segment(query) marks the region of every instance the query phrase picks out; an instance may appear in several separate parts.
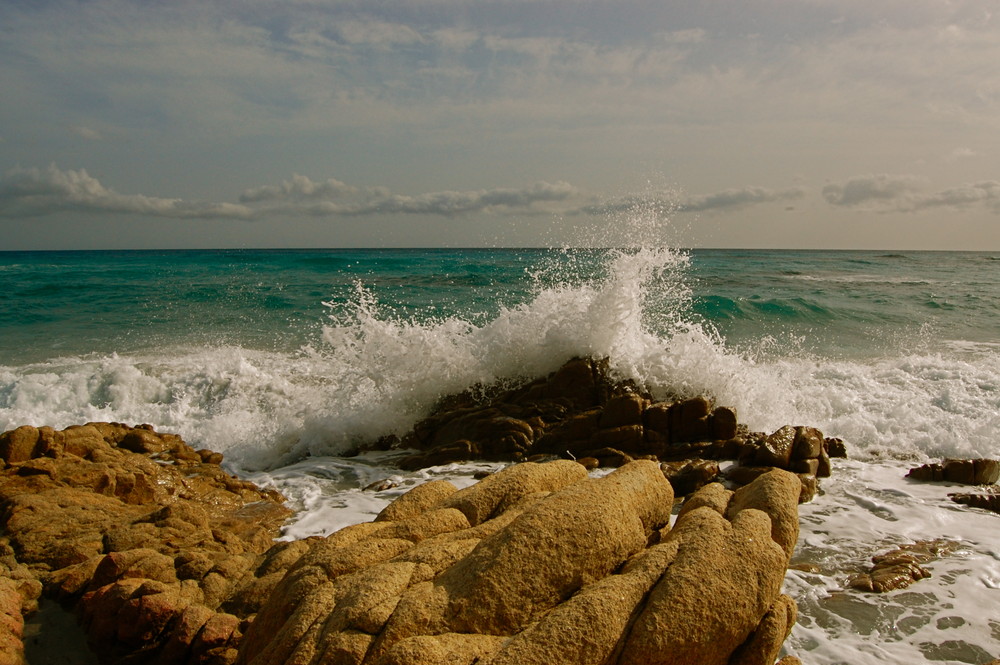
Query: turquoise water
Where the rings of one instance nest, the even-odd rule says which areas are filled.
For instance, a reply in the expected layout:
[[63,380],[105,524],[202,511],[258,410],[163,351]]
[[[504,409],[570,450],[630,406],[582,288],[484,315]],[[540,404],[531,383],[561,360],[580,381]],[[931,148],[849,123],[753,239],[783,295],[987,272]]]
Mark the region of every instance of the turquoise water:
[[[229,469],[284,492],[298,512],[284,537],[317,536],[374,516],[395,494],[360,491],[369,482],[392,475],[404,489],[432,477],[467,485],[481,464],[456,465],[403,474],[377,459],[342,457],[357,443],[406,430],[442,396],[481,382],[522,380],[550,372],[574,354],[605,355],[618,375],[644,383],[655,394],[706,394],[738,411],[741,422],[770,432],[785,424],[808,424],[846,440],[852,460],[840,462],[818,498],[801,508],[800,554],[824,572],[789,571],[785,589],[799,602],[800,618],[785,649],[812,664],[878,665],[889,662],[979,663],[1000,653],[999,614],[1000,603],[1000,545],[995,514],[958,508],[946,495],[961,488],[913,484],[903,478],[907,467],[943,456],[1000,456],[1000,260],[990,253],[692,250],[650,246],[619,250],[336,250],[0,253],[0,430],[24,424],[63,426],[95,420],[149,423],[194,445],[224,451]],[[846,576],[892,545],[938,536],[960,540],[964,548],[908,592],[867,598],[844,590]]]
[[[547,250],[228,250],[180,251],[0,252],[0,307],[6,314],[0,323],[0,364],[45,360],[56,355],[139,351],[156,347],[198,344],[245,346],[249,348],[293,350],[314,341],[333,305],[344,306],[352,300],[357,282],[369,289],[387,314],[422,321],[456,315],[478,324],[496,317],[502,307],[511,307],[530,299],[541,287],[597,279],[606,271],[603,252]],[[692,293],[687,317],[715,329],[731,343],[747,346],[771,335],[786,342],[800,336],[800,349],[822,355],[861,357],[908,347],[946,343],[1000,343],[1000,258],[988,253],[693,250],[682,278]]]
[[[815,422],[879,455],[895,449],[901,455],[997,451],[992,435],[1000,381],[1000,261],[989,253],[712,250],[679,251],[656,247],[621,250],[494,249],[0,252],[0,410],[0,427],[39,422],[63,426],[92,419],[142,421],[179,431],[196,444],[221,449],[252,466],[286,463],[304,455],[337,452],[363,439],[406,428],[443,394],[483,381],[537,376],[576,354],[607,355],[620,372],[665,392],[705,392],[742,409],[741,416],[764,429],[782,421]],[[892,403],[880,409],[869,404],[875,395]]]

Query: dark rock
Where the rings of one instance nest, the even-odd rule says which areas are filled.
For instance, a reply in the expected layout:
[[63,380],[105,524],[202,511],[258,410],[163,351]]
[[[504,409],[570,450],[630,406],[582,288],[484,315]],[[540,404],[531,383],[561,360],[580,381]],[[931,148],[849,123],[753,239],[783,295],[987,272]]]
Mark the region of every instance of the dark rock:
[[634,460],[632,456],[620,450],[613,448],[600,448],[602,449],[592,450],[587,453],[586,457],[597,459],[600,467],[620,467]]
[[647,448],[642,425],[624,425],[615,428],[599,430],[592,435],[590,442],[593,447],[612,447],[634,454],[644,454]]
[[789,470],[796,473],[810,474],[814,476],[816,475],[820,467],[820,463],[819,459],[798,459],[791,462]]
[[730,440],[737,436],[738,430],[737,414],[735,410],[729,407],[717,407],[712,412],[709,418],[711,434],[711,439],[716,441],[723,440]]
[[364,489],[364,491],[380,492],[398,487],[398,482],[390,479],[382,479],[369,484]]
[[465,439],[448,444],[443,444],[432,448],[426,451],[404,457],[397,461],[397,466],[404,470],[411,470],[471,460],[479,457],[479,448],[472,442]]
[[846,458],[847,456],[846,446],[842,439],[836,438],[826,438],[825,441],[827,454],[831,457],[836,458]]
[[638,395],[628,393],[610,398],[602,410],[599,420],[599,427],[605,429],[616,428],[625,426],[641,426],[646,400]]
[[1000,513],[1000,494],[995,493],[983,494],[963,493],[965,494],[949,494],[949,498],[957,503],[963,504],[972,507],[981,508],[995,512]]
[[711,409],[711,405],[705,397],[695,397],[672,405],[669,409],[669,438],[672,443],[711,440],[712,436],[712,429],[708,419]]
[[940,481],[971,485],[989,485],[995,483],[1000,477],[1000,461],[992,459],[946,459],[939,463],[926,464],[910,470],[906,477],[924,481]]
[[666,443],[670,443],[670,411],[671,403],[663,402],[659,402],[650,405],[643,413],[643,423],[646,429],[648,439],[652,433],[656,435],[655,439]]
[[754,456],[754,465],[775,467],[785,469],[789,467],[793,448],[797,433],[795,427],[785,426],[763,439],[758,447]]
[[702,487],[716,480],[719,475],[719,465],[717,461],[698,459],[683,461],[661,463],[661,469],[667,479],[673,487],[675,496],[688,496]]
[[819,478],[830,477],[832,473],[830,458],[824,450],[817,459],[818,464],[816,473],[815,475]]
[[796,427],[791,459],[797,460],[814,459],[819,457],[823,451],[824,443],[824,437],[820,431],[811,427]]

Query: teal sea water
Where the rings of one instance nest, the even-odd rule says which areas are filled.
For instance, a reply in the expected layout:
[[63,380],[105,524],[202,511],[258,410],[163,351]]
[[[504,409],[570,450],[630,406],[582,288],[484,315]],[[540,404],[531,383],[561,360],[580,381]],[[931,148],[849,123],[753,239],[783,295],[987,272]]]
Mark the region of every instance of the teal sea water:
[[[847,441],[851,455],[824,484],[824,494],[804,508],[799,551],[822,572],[790,571],[785,588],[800,602],[800,620],[785,648],[809,663],[984,662],[1000,652],[1000,517],[958,507],[947,499],[948,486],[918,485],[901,479],[908,467],[944,456],[1000,456],[1000,253],[845,251],[682,250],[652,246],[620,249],[223,250],[208,251],[0,252],[0,429],[26,424],[64,426],[95,420],[146,423],[181,434],[191,445],[223,451],[232,470],[282,490],[300,512],[285,531],[288,539],[323,533],[372,517],[395,493],[364,493],[361,486],[392,474],[404,489],[431,476],[468,484],[477,465],[454,466],[401,475],[374,458],[342,457],[357,442],[405,430],[442,396],[480,382],[524,380],[547,373],[575,354],[609,356],[613,370],[660,393],[706,394],[731,407],[754,429],[770,432],[785,424],[810,424]],[[965,547],[909,592],[872,599],[843,590],[847,572],[862,567],[871,555],[903,542],[936,537],[959,539]]]

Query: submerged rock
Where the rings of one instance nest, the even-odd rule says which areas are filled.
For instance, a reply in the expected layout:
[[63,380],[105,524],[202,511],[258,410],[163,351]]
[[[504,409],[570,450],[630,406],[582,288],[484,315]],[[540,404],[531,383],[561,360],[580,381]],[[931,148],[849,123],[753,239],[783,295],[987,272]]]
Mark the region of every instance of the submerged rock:
[[249,627],[239,649],[238,663],[249,665],[320,662],[379,665],[584,663],[772,663],[795,618],[794,602],[779,592],[797,532],[798,479],[789,473],[775,469],[736,494],[713,482],[693,494],[672,529],[669,525],[674,493],[656,462],[637,460],[602,478],[590,479],[581,465],[567,460],[514,465],[458,492],[441,481],[415,488],[389,505],[376,522],[351,526],[310,544],[308,551],[291,565]]
[[872,558],[873,566],[868,572],[852,576],[848,581],[849,586],[858,590],[880,593],[906,588],[915,582],[931,576],[930,572],[921,565],[947,555],[961,547],[960,543],[943,539],[920,541],[902,546]]

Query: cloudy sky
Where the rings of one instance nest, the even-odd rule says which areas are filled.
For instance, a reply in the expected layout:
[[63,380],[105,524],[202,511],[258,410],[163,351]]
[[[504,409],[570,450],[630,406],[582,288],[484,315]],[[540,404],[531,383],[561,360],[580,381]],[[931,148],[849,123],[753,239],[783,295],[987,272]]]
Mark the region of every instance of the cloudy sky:
[[1000,250],[1000,18],[995,0],[750,0],[723,2],[660,0],[357,0],[72,0],[0,0],[0,249],[547,245],[580,244],[608,229],[626,233],[635,218],[662,220],[663,239],[682,246]]

